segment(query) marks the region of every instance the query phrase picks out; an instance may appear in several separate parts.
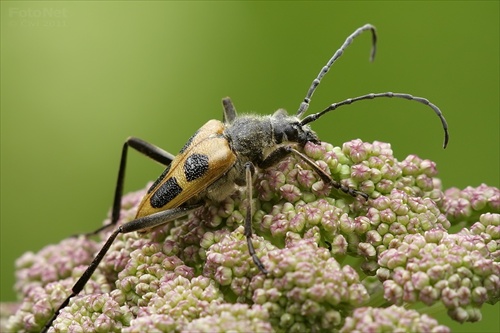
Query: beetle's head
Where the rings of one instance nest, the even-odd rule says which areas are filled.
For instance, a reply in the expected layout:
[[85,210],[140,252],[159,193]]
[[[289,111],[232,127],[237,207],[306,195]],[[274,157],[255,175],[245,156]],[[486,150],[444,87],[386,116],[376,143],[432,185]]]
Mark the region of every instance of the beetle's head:
[[300,119],[295,116],[289,116],[284,109],[279,109],[271,116],[271,120],[273,128],[273,132],[276,143],[279,144],[283,142],[295,142],[302,146],[304,146],[308,141],[319,145],[320,140],[314,131],[308,125],[302,124]]

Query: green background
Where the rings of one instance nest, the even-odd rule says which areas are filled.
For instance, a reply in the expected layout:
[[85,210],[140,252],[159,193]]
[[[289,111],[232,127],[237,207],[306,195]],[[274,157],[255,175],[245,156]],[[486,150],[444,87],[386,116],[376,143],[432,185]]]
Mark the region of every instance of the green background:
[[[297,109],[312,80],[333,53],[354,29],[366,23],[375,24],[379,33],[378,53],[375,63],[369,63],[370,38],[368,33],[358,38],[325,78],[314,96],[310,111],[318,111],[333,102],[371,92],[396,91],[427,97],[441,108],[449,123],[451,139],[448,149],[442,151],[442,133],[439,120],[429,108],[414,102],[386,99],[363,102],[342,108],[312,124],[323,140],[338,144],[355,138],[391,142],[395,155],[401,159],[411,153],[437,161],[444,187],[478,186],[482,182],[499,187],[499,2],[383,2],[364,2],[1,2],[1,301],[14,301],[14,260],[27,250],[36,251],[47,244],[55,243],[72,234],[93,230],[101,224],[111,203],[122,142],[129,136],[138,136],[176,154],[193,132],[209,119],[222,117],[221,98],[229,95],[240,112],[270,113],[281,106],[292,112]],[[140,189],[161,172],[163,168],[134,153],[130,153],[126,190]],[[496,331],[500,325],[498,304],[485,310],[483,321],[476,326],[454,324],[454,331]]]

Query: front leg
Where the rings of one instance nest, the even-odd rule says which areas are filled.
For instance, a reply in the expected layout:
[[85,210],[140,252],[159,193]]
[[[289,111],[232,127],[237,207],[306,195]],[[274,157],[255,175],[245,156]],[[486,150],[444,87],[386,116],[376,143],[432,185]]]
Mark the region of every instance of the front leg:
[[318,166],[315,161],[314,161],[308,157],[291,146],[281,146],[275,150],[270,153],[267,157],[258,164],[259,168],[266,169],[276,164],[287,156],[291,153],[293,153],[299,157],[313,169],[323,181],[326,184],[331,184],[335,188],[341,191],[354,197],[361,196],[366,200],[368,200],[368,195],[362,192],[343,185],[330,177],[327,173]]
[[295,154],[299,156],[305,162],[312,167],[314,171],[318,174],[325,184],[326,183],[331,184],[335,188],[341,191],[354,197],[361,196],[366,200],[370,197],[365,193],[362,192],[343,185],[339,182],[333,179],[312,160],[308,157],[295,149],[290,147],[291,151]]
[[258,167],[262,169],[267,169],[275,165],[282,160],[292,152],[293,148],[290,146],[280,146],[269,154],[266,158],[258,163]]

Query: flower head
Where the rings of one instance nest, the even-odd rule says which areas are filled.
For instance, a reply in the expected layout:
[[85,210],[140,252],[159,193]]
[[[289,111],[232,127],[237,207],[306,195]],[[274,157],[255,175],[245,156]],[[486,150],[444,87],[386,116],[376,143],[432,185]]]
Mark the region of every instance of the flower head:
[[[236,189],[234,194],[220,202],[206,202],[204,206],[185,217],[168,223],[147,233],[119,234],[82,292],[72,298],[53,323],[50,332],[77,331],[135,332],[142,331],[182,332],[197,331],[231,331],[290,332],[371,329],[396,331],[404,325],[419,330],[442,332],[448,331],[428,317],[398,307],[376,308],[420,302],[430,305],[440,304],[458,321],[473,321],[479,319],[481,304],[498,302],[499,296],[500,224],[498,210],[498,189],[485,186],[470,190],[450,190],[442,192],[435,163],[412,155],[400,162],[394,157],[389,143],[370,143],[354,140],[341,146],[306,144],[303,152],[338,183],[364,192],[370,197],[368,201],[347,195],[327,184],[299,157],[291,155],[270,169],[258,171],[254,184],[254,198],[246,198],[246,189]],[[95,241],[83,236],[70,238],[57,245],[49,245],[36,254],[29,253],[18,259],[16,289],[22,298],[19,309],[8,321],[7,330],[31,332],[39,331],[70,293],[72,287],[112,232],[105,229]],[[269,272],[266,276],[258,270],[249,254],[243,225],[249,200],[253,203],[253,244],[256,254]],[[148,188],[123,196],[120,225],[135,219],[137,206]],[[450,221],[456,217],[470,221],[476,216],[476,223],[456,234],[449,233]],[[452,209],[465,197],[471,209]]]
[[436,320],[426,315],[422,315],[414,310],[409,310],[394,305],[387,308],[373,308],[365,307],[356,309],[353,313],[353,315],[348,317],[344,325],[340,331],[341,333],[354,332],[374,333],[377,332],[422,332],[445,333],[449,333],[450,329],[445,326],[439,325]]
[[445,191],[444,196],[443,204],[441,209],[452,223],[466,222],[467,223],[476,222],[480,215],[486,213],[500,213],[500,189],[483,184],[477,187],[473,187],[469,186],[462,190],[454,187]]
[[427,231],[422,234],[409,234],[401,240],[396,239],[391,242],[389,249],[381,253],[378,260],[380,267],[377,272],[378,277],[384,282],[384,296],[393,303],[400,305],[407,302],[412,303],[420,301],[430,306],[440,301],[448,310],[448,314],[458,322],[481,320],[480,307],[486,302],[493,304],[500,300],[500,265],[498,258],[500,247],[500,214],[488,214],[481,218],[472,230],[464,229],[456,234],[449,234],[445,231],[438,229]]
[[343,320],[342,313],[350,311],[354,308],[366,304],[370,298],[365,288],[360,282],[359,276],[353,268],[349,266],[342,267],[331,255],[327,248],[318,247],[319,236],[319,228],[315,227],[305,234],[304,239],[297,234],[291,233],[287,234],[286,248],[273,250],[265,257],[263,262],[270,272],[269,276],[258,275],[253,278],[251,285],[253,292],[252,300],[269,311],[271,322],[277,329],[290,332],[302,332],[306,330],[318,331],[323,330],[331,330],[340,326]]

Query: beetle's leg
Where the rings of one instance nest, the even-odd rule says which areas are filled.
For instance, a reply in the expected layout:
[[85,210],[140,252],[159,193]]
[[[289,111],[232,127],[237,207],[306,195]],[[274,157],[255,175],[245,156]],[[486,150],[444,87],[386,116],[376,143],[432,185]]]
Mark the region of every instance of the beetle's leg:
[[271,152],[266,158],[258,163],[259,168],[264,169],[270,168],[282,160],[292,152],[292,147],[288,146],[281,146]]
[[312,168],[320,177],[324,183],[329,183],[335,188],[341,191],[354,197],[361,196],[366,200],[370,197],[365,193],[362,192],[343,185],[339,182],[333,179],[312,160],[308,157],[302,153],[291,147],[290,146],[291,151],[298,156]]
[[115,225],[120,218],[121,200],[123,193],[123,188],[125,176],[128,148],[130,147],[159,163],[167,166],[171,163],[175,156],[154,145],[135,137],[129,137],[123,145],[118,174],[115,190],[112,209],[111,220],[109,224],[105,225],[94,231],[86,234],[87,235],[92,235],[96,234],[110,226]]
[[320,177],[324,181],[322,182],[330,184],[335,188],[341,191],[354,197],[358,196],[362,196],[366,200],[368,200],[368,195],[360,191],[355,190],[349,187],[343,185],[339,182],[335,181],[312,160],[308,157],[302,153],[290,146],[281,146],[275,150],[270,153],[264,160],[259,163],[259,167],[264,169],[268,168],[272,166],[284,158],[291,153],[293,153],[300,157],[303,161],[307,163]]
[[93,274],[114,241],[118,235],[132,232],[148,230],[155,227],[160,226],[166,223],[186,215],[201,206],[200,204],[196,205],[175,208],[139,218],[126,223],[118,227],[109,237],[101,249],[76,283],[72,286],[72,292],[59,307],[55,312],[51,319],[47,322],[42,331],[42,333],[46,333],[59,314],[61,310],[67,306],[71,298],[79,294]]
[[237,116],[237,113],[235,108],[230,98],[228,97],[227,97],[222,99],[223,106],[224,108],[223,119],[223,123],[227,124],[231,124]]
[[253,175],[255,172],[255,167],[250,161],[245,164],[246,177],[247,195],[246,194],[247,200],[246,214],[245,218],[244,231],[247,241],[247,244],[249,252],[254,262],[259,269],[261,271],[265,274],[269,273],[268,272],[256,254],[251,238],[252,238],[252,210],[253,184]]

